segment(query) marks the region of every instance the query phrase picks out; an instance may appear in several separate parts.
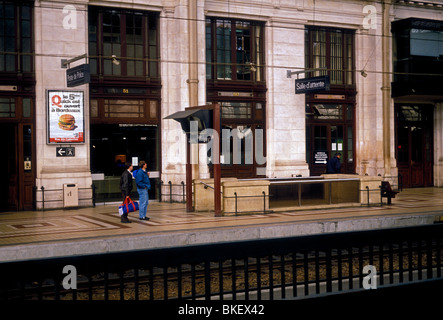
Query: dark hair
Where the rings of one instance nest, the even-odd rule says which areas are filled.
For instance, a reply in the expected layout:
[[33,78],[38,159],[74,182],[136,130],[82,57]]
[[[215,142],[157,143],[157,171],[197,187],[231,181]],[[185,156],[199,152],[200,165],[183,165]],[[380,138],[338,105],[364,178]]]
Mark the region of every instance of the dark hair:
[[143,167],[146,163],[146,161],[142,160],[139,162],[139,167],[142,168],[143,168]]
[[125,162],[125,168],[127,169],[132,166],[132,163],[128,162]]

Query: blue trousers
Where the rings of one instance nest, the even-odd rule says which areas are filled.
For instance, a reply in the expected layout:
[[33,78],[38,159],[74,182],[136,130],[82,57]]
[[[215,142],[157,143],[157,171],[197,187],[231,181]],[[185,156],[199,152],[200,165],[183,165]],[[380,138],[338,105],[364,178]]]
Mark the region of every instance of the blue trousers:
[[146,189],[141,189],[137,188],[137,190],[139,194],[139,218],[144,218],[146,217],[148,202],[149,204],[149,199],[148,190]]

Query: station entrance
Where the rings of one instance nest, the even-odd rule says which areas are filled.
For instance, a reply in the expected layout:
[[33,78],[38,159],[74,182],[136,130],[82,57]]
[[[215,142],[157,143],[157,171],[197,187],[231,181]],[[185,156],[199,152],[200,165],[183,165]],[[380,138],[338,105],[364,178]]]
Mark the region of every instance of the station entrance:
[[354,136],[354,105],[350,103],[349,104],[323,103],[311,103],[306,106],[307,121],[306,124],[306,152],[307,162],[310,168],[311,176],[318,176],[326,172],[326,164],[328,160],[334,157],[335,153],[341,153],[341,173],[355,173]]
[[[133,164],[134,170],[138,169],[138,163],[142,160],[147,161],[151,182],[150,199],[158,199],[158,186],[160,175],[160,163],[159,110],[158,99],[128,98],[123,99],[117,94],[115,98],[93,98],[90,102],[91,109],[90,138],[90,163],[93,183],[95,187],[96,201],[98,203],[121,201],[120,178],[125,168],[125,162]],[[138,198],[135,182],[131,193],[134,199]]]
[[[93,124],[91,128],[91,170],[93,174],[93,181],[96,188],[96,202],[109,202],[121,200],[120,184],[120,178],[125,169],[125,163],[128,162],[133,164],[134,169],[138,169],[138,162],[142,160],[146,161],[148,165],[148,171],[151,175],[151,190],[149,191],[150,199],[154,199],[159,198],[157,194],[158,174],[159,163],[158,158],[158,129],[156,125],[114,124]],[[138,198],[136,187],[134,182],[132,193],[133,200]]]
[[396,152],[399,174],[401,174],[403,187],[428,187],[433,186],[433,105],[413,105],[399,104],[395,106],[396,110],[397,131],[396,140]]

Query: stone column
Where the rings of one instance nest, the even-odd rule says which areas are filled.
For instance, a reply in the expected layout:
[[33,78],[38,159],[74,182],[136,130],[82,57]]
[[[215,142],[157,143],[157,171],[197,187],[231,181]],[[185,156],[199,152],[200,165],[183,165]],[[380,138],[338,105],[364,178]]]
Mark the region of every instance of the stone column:
[[183,109],[189,105],[188,86],[186,82],[188,78],[188,72],[187,35],[188,31],[187,24],[187,7],[171,5],[164,7],[160,17],[160,41],[162,86],[161,131],[161,143],[162,175],[161,180],[166,184],[170,181],[175,184],[185,181],[186,143],[186,136],[183,132],[179,123],[173,120],[164,120],[165,117]]
[[[45,193],[45,200],[51,200],[45,204],[45,208],[57,208],[63,206],[63,184],[77,184],[79,189],[79,199],[86,199],[78,201],[80,206],[92,206],[92,193],[91,188],[92,180],[90,171],[89,132],[89,85],[83,85],[72,88],[67,88],[66,77],[66,69],[61,67],[61,59],[70,59],[88,53],[88,41],[87,36],[88,32],[87,5],[83,3],[70,5],[62,1],[36,1],[35,12],[35,62],[36,84],[36,145],[37,159],[36,186],[40,191],[42,186],[47,190],[55,190]],[[70,145],[75,148],[75,157],[56,157],[56,146],[69,146],[69,144],[49,145],[47,134],[47,90],[72,90],[84,92],[84,121],[85,143]],[[41,192],[37,192],[37,207],[42,208]],[[86,63],[85,58],[71,64],[70,67]]]
[[[305,95],[295,95],[295,77],[287,78],[287,68],[268,68],[266,77],[268,89],[267,104],[267,130],[266,134],[267,140],[267,177],[289,177],[297,175],[309,176],[309,170],[305,154],[306,148]],[[291,71],[299,71],[303,69],[305,64],[304,51],[304,24],[292,24],[285,21],[279,21],[271,18],[270,27],[266,29],[266,64],[272,66],[278,65],[287,66],[294,66]]]

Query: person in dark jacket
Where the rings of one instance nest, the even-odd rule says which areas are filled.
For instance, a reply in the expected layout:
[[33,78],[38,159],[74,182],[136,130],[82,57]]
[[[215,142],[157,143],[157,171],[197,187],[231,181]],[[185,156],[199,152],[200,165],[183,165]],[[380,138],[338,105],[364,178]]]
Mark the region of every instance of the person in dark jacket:
[[336,153],[334,157],[329,160],[327,164],[327,168],[326,173],[328,174],[332,174],[341,173],[341,162],[340,164],[341,153]]
[[149,217],[146,216],[148,203],[149,201],[148,191],[151,187],[149,177],[147,170],[147,164],[144,160],[140,161],[135,180],[136,180],[137,191],[139,194],[139,220],[149,220]]
[[[125,164],[125,169],[121,176],[120,181],[120,187],[122,195],[123,200],[124,202],[127,197],[130,197],[131,192],[133,187],[133,180],[132,173],[133,167],[131,163],[127,162]],[[128,223],[132,222],[128,219],[127,213],[124,213],[121,217],[121,222],[124,223]]]

